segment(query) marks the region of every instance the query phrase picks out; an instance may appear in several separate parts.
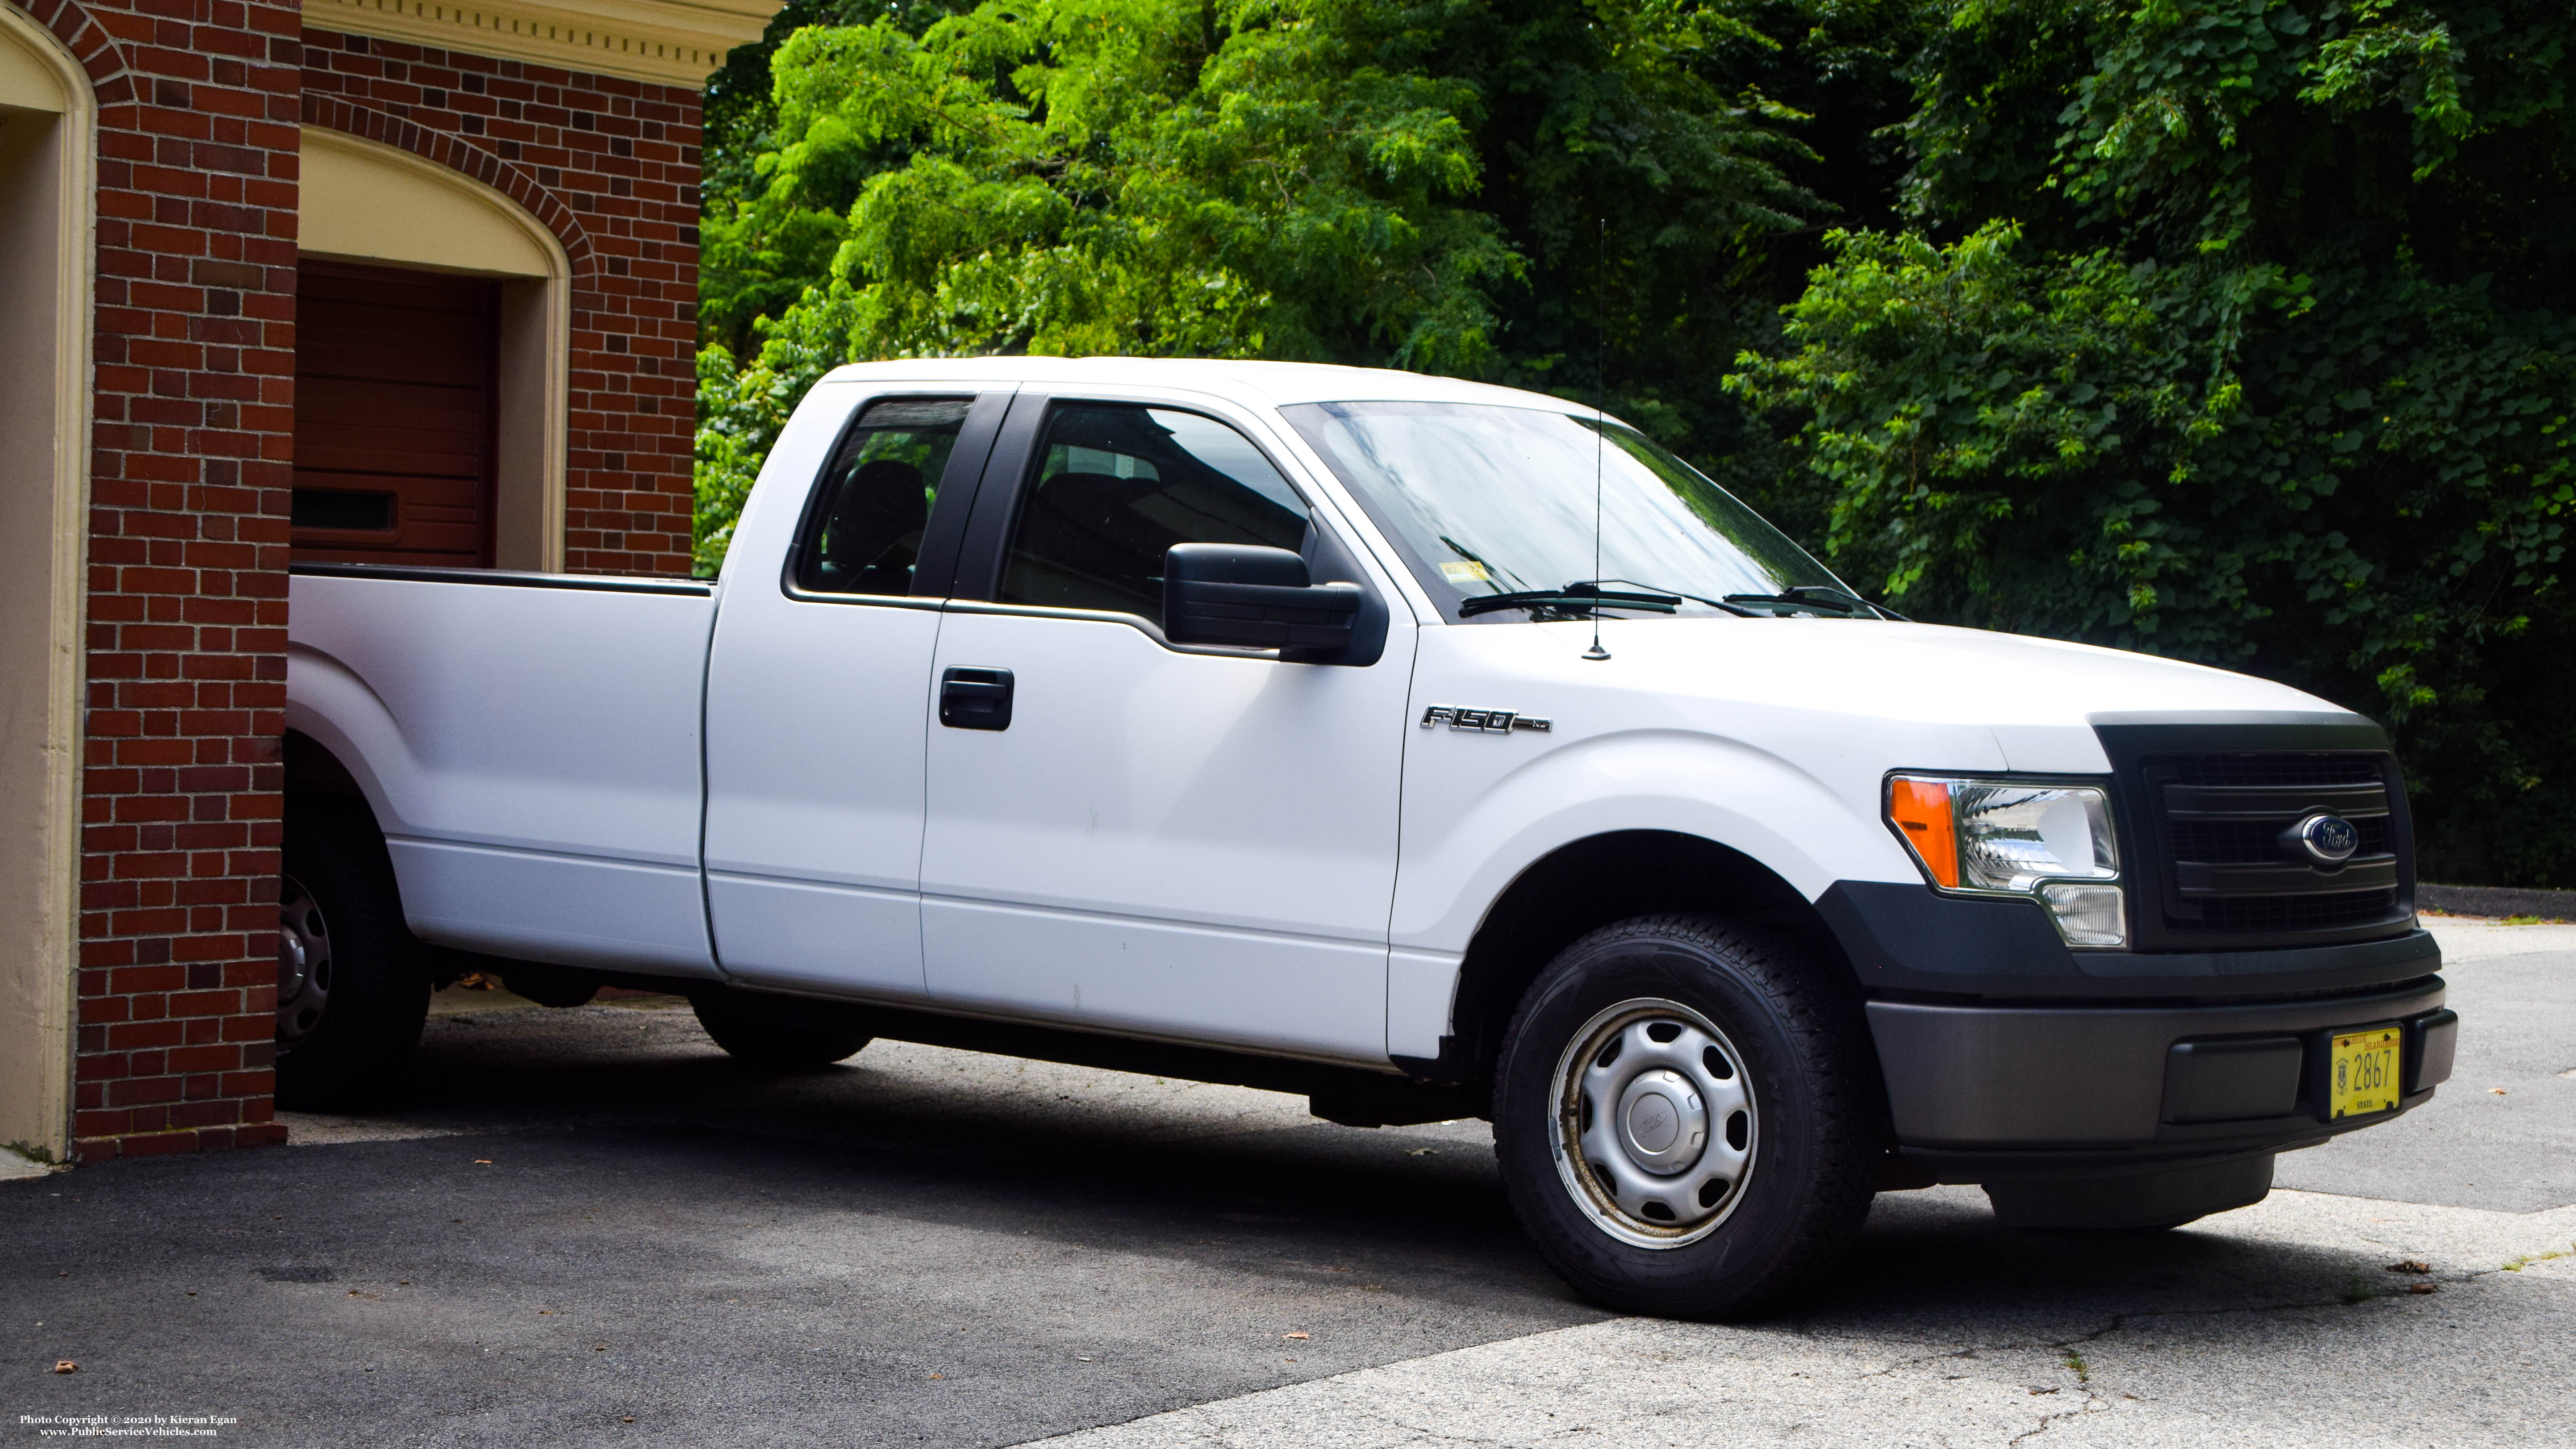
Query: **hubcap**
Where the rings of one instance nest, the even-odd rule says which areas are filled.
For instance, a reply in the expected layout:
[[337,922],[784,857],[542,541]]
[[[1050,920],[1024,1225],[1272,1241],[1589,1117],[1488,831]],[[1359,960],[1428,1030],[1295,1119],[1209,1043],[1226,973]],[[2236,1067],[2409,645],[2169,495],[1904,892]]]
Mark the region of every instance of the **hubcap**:
[[332,959],[328,928],[317,903],[293,876],[281,878],[276,1040],[283,1046],[308,1035],[323,1018],[332,982]]
[[1679,1247],[1712,1232],[1735,1208],[1755,1159],[1755,1105],[1741,1057],[1722,1032],[1701,1014],[1677,1002],[1641,997],[1601,1011],[1577,1033],[1558,1066],[1556,1159],[1561,1178],[1576,1203],[1606,1233],[1633,1246]]

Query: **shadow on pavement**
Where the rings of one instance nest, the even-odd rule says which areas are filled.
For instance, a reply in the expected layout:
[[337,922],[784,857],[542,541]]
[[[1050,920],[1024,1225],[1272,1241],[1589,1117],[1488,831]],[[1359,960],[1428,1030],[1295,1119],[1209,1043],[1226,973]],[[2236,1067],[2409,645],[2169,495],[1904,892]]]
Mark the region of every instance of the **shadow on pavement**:
[[[394,1443],[1003,1444],[1605,1316],[1570,1296],[1520,1236],[1500,1195],[1483,1123],[1366,1132],[1313,1122],[1296,1099],[884,1043],[826,1073],[770,1078],[738,1068],[707,1043],[685,1010],[631,1003],[566,1011],[477,1012],[438,1018],[409,1091],[357,1124],[305,1124],[336,1145],[109,1164],[0,1188],[0,1224],[23,1246],[0,1263],[0,1307],[14,1364],[78,1361],[77,1375],[22,1374],[14,1413],[209,1412],[241,1416],[238,1443]],[[2258,1301],[2329,1300],[2368,1265],[2334,1253],[2184,1233],[2096,1238],[2000,1230],[1972,1189],[1884,1197],[1854,1263],[1804,1313],[1756,1329],[2019,1341],[2124,1312],[2223,1312]]]

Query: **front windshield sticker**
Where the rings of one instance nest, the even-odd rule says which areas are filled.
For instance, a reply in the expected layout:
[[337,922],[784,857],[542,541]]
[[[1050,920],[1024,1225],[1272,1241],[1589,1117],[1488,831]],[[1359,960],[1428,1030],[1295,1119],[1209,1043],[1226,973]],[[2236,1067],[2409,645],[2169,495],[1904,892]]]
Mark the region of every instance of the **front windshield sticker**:
[[[1521,620],[1607,616],[1695,615],[1869,617],[1875,613],[1799,546],[1679,458],[1623,425],[1547,410],[1487,405],[1401,403],[1300,404],[1282,409],[1405,555],[1411,570],[1452,619]],[[1599,476],[1599,568],[1595,568],[1595,470]]]

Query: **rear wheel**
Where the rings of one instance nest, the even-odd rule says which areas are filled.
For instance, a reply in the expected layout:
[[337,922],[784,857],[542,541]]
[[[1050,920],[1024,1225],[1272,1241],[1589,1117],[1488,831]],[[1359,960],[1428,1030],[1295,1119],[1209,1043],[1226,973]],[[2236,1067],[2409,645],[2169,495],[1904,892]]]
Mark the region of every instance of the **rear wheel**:
[[1511,1026],[1496,1077],[1496,1139],[1505,1186],[1522,1224],[1558,1271],[1588,1297],[1622,1310],[1688,1318],[1752,1313],[1814,1281],[1847,1251],[1866,1212],[1883,1143],[1873,1057],[1851,1006],[1785,944],[1705,918],[1656,915],[1598,930],[1563,951],[1531,987]]
[[866,1032],[824,1023],[797,1024],[784,1021],[765,1009],[712,993],[697,996],[691,1004],[700,1023],[710,1037],[731,1056],[750,1065],[773,1070],[808,1070],[830,1065],[856,1054],[873,1040]]
[[429,979],[401,914],[389,864],[371,824],[345,809],[315,807],[289,811],[280,884],[276,1050],[279,1099],[290,1107],[339,1108],[375,1101],[399,1083],[419,1042],[427,1011]]

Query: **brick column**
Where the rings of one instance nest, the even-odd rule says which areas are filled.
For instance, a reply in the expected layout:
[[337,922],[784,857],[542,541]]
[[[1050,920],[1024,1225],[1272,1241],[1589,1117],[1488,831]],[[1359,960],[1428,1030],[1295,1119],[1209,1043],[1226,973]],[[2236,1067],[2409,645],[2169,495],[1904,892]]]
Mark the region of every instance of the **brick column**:
[[257,0],[159,0],[159,4],[39,0],[28,7],[82,58],[98,94],[97,294],[74,1136],[76,1156],[91,1158],[281,1140],[271,1109],[278,851],[292,383],[300,7]]

